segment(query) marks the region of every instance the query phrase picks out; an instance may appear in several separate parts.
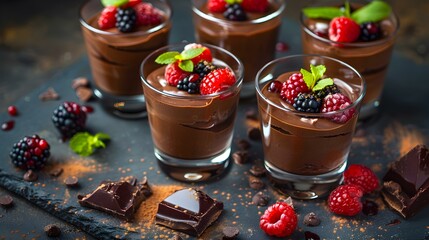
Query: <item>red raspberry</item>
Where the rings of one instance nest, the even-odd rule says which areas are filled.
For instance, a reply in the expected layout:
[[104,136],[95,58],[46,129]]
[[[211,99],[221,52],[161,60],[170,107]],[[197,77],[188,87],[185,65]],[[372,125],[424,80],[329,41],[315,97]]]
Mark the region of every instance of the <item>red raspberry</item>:
[[200,44],[192,43],[187,45],[186,45],[184,49],[186,50],[196,48],[204,48],[204,51],[199,55],[191,59],[195,67],[200,61],[206,61],[211,63],[213,59],[210,49],[207,48]]
[[329,208],[332,212],[340,215],[353,216],[357,215],[362,209],[361,196],[362,198],[363,193],[362,189],[358,186],[352,185],[341,185],[331,192],[328,200],[328,204]]
[[136,12],[137,20],[136,19],[136,24],[140,26],[143,25],[156,25],[161,23],[162,21],[162,16],[160,12],[161,11],[156,8],[151,5],[153,4],[140,2],[139,4],[138,4],[133,7]]
[[271,236],[282,237],[290,236],[293,233],[297,226],[297,216],[294,210],[291,206],[284,202],[277,202],[268,208],[261,217],[259,225],[262,230],[267,234]]
[[123,6],[120,7],[124,9],[131,7],[133,7],[137,5],[143,1],[141,0],[129,0],[128,3],[127,3]]
[[291,75],[287,81],[283,83],[282,88],[280,92],[280,97],[284,100],[292,104],[294,103],[294,99],[298,96],[298,94],[302,92],[303,93],[309,92],[309,89],[304,81],[303,76],[301,73],[295,73]]
[[244,10],[250,12],[264,12],[267,10],[268,6],[268,0],[243,0],[241,4]]
[[207,6],[210,12],[215,13],[223,13],[226,9],[227,4],[225,0],[209,0]]
[[117,8],[114,6],[108,6],[103,9],[100,16],[98,20],[98,24],[99,28],[104,30],[105,29],[114,28],[116,25],[116,18]]
[[10,105],[7,109],[10,116],[16,116],[18,115],[18,111],[16,107],[16,106],[11,105],[11,107]]
[[331,20],[329,28],[329,39],[336,42],[340,42],[347,43],[356,41],[359,38],[360,34],[360,26],[353,20],[349,18],[343,16],[341,17],[337,17]]
[[186,72],[179,68],[178,63],[180,62],[173,62],[175,63],[168,64],[166,67],[164,75],[165,78],[169,84],[169,85],[173,86],[177,86],[178,82],[183,79],[190,74]]
[[[339,110],[347,108],[351,103],[351,100],[346,96],[340,93],[336,93],[334,94],[328,94],[324,99],[321,112],[325,113]],[[344,123],[346,122],[354,116],[355,110],[354,108],[351,108],[333,116],[331,120],[338,123]]]
[[220,68],[214,70],[209,73],[201,80],[200,87],[200,92],[203,96],[204,95],[210,94],[218,92],[222,90],[226,87],[228,87],[232,85],[236,82],[236,79],[234,73],[228,68]]
[[373,171],[369,168],[365,166],[357,164],[352,164],[354,165],[350,165],[348,169],[344,172],[344,180],[345,184],[352,184],[361,187],[364,193],[370,193],[377,189],[379,186],[379,181],[377,177]]

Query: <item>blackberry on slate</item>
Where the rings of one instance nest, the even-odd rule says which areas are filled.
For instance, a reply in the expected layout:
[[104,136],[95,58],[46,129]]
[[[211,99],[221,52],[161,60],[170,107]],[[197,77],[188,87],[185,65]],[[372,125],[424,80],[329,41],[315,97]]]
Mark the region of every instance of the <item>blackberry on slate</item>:
[[191,74],[181,80],[179,80],[177,87],[179,90],[186,91],[191,94],[194,94],[199,93],[199,87],[201,79],[200,78],[198,74]]
[[199,74],[199,75],[201,79],[205,76],[212,71],[216,69],[216,66],[209,62],[205,61],[201,61],[195,66],[194,71],[195,73]]
[[232,21],[243,21],[247,20],[247,16],[241,5],[237,3],[233,3],[235,4],[229,4],[227,7],[226,11],[223,13],[225,18]]
[[321,90],[315,91],[314,93],[318,98],[323,99],[329,94],[341,93],[337,85],[335,84],[332,85],[329,85],[325,87]]
[[134,28],[136,24],[136,20],[137,18],[135,10],[132,8],[128,8],[124,9],[118,8],[116,15],[116,27],[117,27],[119,31],[126,33],[127,32],[131,32]]
[[48,143],[45,139],[41,138],[37,135],[30,136],[26,136],[18,142],[14,144],[12,149],[9,154],[10,158],[11,158],[12,162],[15,166],[25,170],[38,170],[44,167],[46,162],[50,155],[50,147]]
[[322,100],[311,93],[299,93],[297,97],[294,100],[294,102],[293,107],[297,110],[303,112],[313,113],[320,112],[320,108],[321,106]]
[[372,22],[368,22],[366,23],[362,23],[360,26],[361,31],[360,35],[360,39],[364,41],[373,41],[379,39],[381,36],[381,31],[380,26],[376,23]]
[[68,138],[72,137],[75,133],[80,132],[84,130],[87,116],[86,112],[84,112],[79,104],[72,102],[65,102],[53,111],[52,120],[55,126],[60,132],[63,137]]

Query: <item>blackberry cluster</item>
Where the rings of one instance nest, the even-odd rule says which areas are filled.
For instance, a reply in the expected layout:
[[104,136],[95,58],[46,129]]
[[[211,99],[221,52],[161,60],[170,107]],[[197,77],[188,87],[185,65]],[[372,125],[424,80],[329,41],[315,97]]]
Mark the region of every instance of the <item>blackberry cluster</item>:
[[186,91],[191,94],[195,94],[199,93],[199,88],[201,80],[200,76],[197,74],[192,74],[187,76],[183,79],[181,81],[180,79],[177,85],[178,90]]
[[84,112],[79,104],[72,102],[65,102],[54,110],[52,118],[53,123],[58,130],[64,138],[68,138],[72,137],[75,133],[83,131],[85,128],[86,119],[87,117],[86,112]]
[[205,61],[201,61],[195,66],[194,71],[195,73],[199,74],[199,75],[201,79],[209,73],[215,69],[216,69],[216,66],[209,62]]
[[27,136],[22,139],[18,142],[14,144],[12,149],[9,154],[10,158],[11,158],[12,162],[15,166],[25,170],[38,170],[44,167],[50,155],[50,147],[47,140],[40,138],[37,134],[32,136]]
[[315,113],[320,112],[320,108],[322,104],[322,102],[321,98],[316,97],[316,95],[311,93],[299,93],[297,97],[294,100],[294,102],[293,107],[297,110],[302,112]]
[[323,99],[329,94],[341,93],[337,85],[335,84],[332,85],[329,85],[323,88],[322,90],[316,91],[314,93],[317,98]]
[[135,10],[132,8],[128,8],[124,9],[118,8],[116,15],[116,27],[117,27],[119,31],[126,33],[127,32],[131,32],[134,28],[136,24],[136,20],[137,18]]
[[361,31],[360,38],[361,40],[366,41],[373,41],[379,39],[381,36],[381,31],[380,26],[376,23],[372,22],[368,22],[366,23],[362,23],[360,26]]
[[243,21],[247,20],[247,16],[246,13],[240,4],[236,3],[232,4],[230,4],[228,5],[226,10],[223,14],[226,19],[233,21]]

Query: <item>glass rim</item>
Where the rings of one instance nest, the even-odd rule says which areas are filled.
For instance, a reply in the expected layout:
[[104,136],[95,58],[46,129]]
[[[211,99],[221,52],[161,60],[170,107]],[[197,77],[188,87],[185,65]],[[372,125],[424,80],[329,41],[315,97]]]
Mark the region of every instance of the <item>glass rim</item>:
[[[271,61],[262,67],[258,72],[255,78],[255,86],[257,94],[268,103],[272,106],[277,108],[283,111],[291,112],[295,115],[301,115],[304,117],[311,117],[315,118],[328,117],[332,117],[347,111],[354,108],[361,103],[366,93],[367,86],[364,77],[355,69],[350,65],[342,61],[335,58],[330,57],[316,54],[295,54],[275,59]],[[336,62],[348,68],[361,79],[361,91],[357,99],[348,106],[346,108],[330,112],[322,113],[311,113],[303,112],[277,104],[268,99],[262,92],[260,88],[260,83],[259,78],[262,72],[266,69],[272,65],[289,59],[296,58],[304,58],[306,57],[315,57],[332,61]]]
[[166,20],[160,24],[148,29],[145,31],[141,31],[125,33],[115,33],[102,30],[92,26],[83,18],[82,13],[83,9],[89,2],[94,1],[94,0],[86,0],[81,6],[79,10],[79,21],[83,27],[84,27],[92,32],[103,35],[108,36],[140,36],[150,34],[160,30],[170,23],[172,15],[172,8],[169,2],[165,0],[152,0],[164,3],[167,7],[168,12],[163,10],[161,11],[165,13]]
[[400,25],[400,21],[397,14],[392,9],[391,14],[388,16],[391,17],[395,20],[396,24],[396,26],[393,32],[386,38],[380,39],[375,41],[352,43],[348,43],[333,41],[329,39],[320,36],[315,33],[308,28],[309,27],[304,24],[304,19],[309,18],[304,15],[304,14],[302,10],[300,12],[300,23],[304,31],[311,36],[316,39],[323,42],[328,43],[332,45],[340,45],[343,47],[367,47],[379,45],[383,44],[397,37],[399,30]]
[[197,0],[192,0],[192,9],[194,13],[203,18],[210,21],[215,22],[221,25],[243,26],[245,25],[256,24],[264,23],[281,15],[285,8],[286,4],[285,0],[281,0],[281,4],[279,8],[275,11],[269,14],[259,18],[251,20],[245,21],[232,21],[224,19],[217,18],[211,15],[205,13],[195,6],[195,1]]
[[[148,87],[152,90],[161,95],[170,97],[178,99],[185,99],[204,100],[208,100],[222,95],[227,94],[237,88],[241,87],[244,77],[244,67],[242,61],[230,52],[222,48],[209,44],[202,43],[202,45],[206,47],[215,49],[233,58],[233,60],[237,62],[239,67],[238,70],[238,74],[236,74],[236,82],[231,86],[224,90],[210,94],[204,95],[199,94],[185,95],[179,95],[162,91],[156,88],[149,83],[144,76],[143,71],[143,67],[147,61],[155,56],[160,54],[168,50],[186,46],[190,42],[181,42],[183,43],[170,44],[160,48],[154,51],[147,56],[142,62],[140,66],[140,78],[144,85]],[[161,67],[166,65],[160,65]],[[237,72],[233,70],[234,73]]]

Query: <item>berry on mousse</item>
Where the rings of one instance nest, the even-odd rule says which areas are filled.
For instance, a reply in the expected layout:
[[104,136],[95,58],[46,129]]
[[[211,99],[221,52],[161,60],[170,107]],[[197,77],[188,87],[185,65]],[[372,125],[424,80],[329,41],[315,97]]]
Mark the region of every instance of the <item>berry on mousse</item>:
[[222,13],[225,19],[232,21],[244,21],[249,20],[248,13],[263,13],[267,11],[269,4],[268,0],[209,0],[207,3],[208,10],[212,13]]
[[42,169],[45,165],[50,155],[50,145],[46,140],[42,138],[37,135],[27,136],[23,138],[13,145],[13,147],[9,154],[10,158],[11,158],[12,162],[15,166],[24,170],[38,170]]

